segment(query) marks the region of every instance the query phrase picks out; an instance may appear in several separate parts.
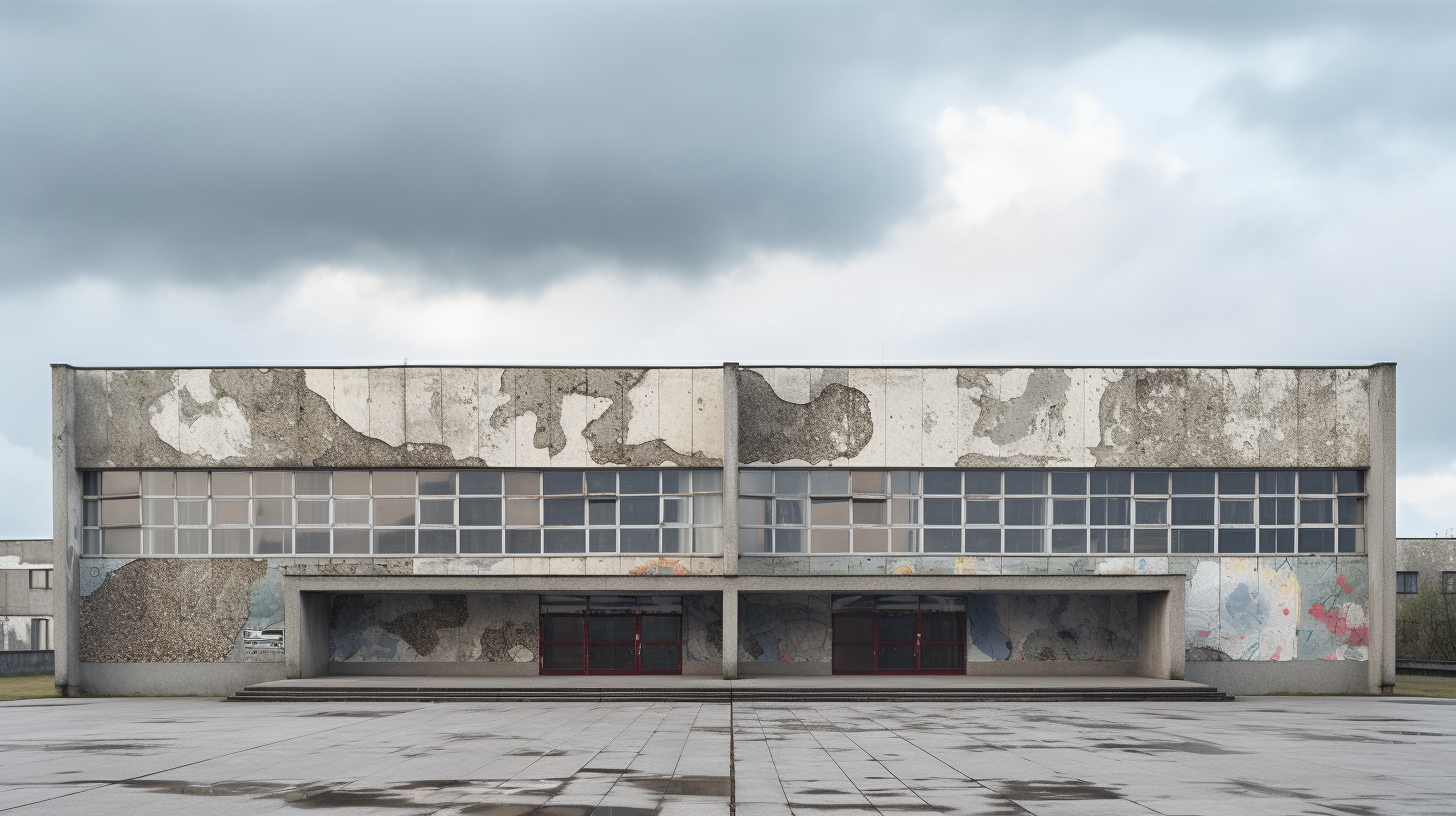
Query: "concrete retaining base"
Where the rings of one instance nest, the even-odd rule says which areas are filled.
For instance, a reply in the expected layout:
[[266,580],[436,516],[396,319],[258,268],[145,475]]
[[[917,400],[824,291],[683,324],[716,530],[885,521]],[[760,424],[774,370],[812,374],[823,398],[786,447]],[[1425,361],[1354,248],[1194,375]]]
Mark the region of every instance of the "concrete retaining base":
[[0,676],[6,676],[36,674],[54,674],[54,650],[14,650],[12,651],[0,651]]
[[135,696],[228,696],[251,684],[285,679],[284,663],[83,663],[79,664],[80,690],[89,693]]
[[1230,695],[1258,695],[1276,693],[1369,693],[1369,663],[1362,661],[1315,661],[1190,661],[1186,663],[1184,679],[1214,686]]

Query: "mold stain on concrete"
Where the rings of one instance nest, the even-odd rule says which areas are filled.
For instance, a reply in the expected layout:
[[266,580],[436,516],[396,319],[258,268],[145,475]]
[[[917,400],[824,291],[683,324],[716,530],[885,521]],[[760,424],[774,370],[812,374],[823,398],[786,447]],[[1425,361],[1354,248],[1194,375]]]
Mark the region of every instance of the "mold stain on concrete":
[[382,621],[379,627],[403,640],[422,657],[430,655],[439,644],[438,630],[458,628],[464,626],[469,617],[464,594],[429,595],[431,605],[429,609],[408,611],[389,621]]

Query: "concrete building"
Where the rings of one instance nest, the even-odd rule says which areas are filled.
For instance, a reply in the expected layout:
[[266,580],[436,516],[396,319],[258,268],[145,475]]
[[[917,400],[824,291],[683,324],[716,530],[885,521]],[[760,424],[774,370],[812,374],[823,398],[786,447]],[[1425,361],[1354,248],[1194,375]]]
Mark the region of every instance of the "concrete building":
[[44,651],[52,648],[54,577],[52,558],[55,549],[51,540],[0,541],[0,651]]
[[1406,538],[1398,540],[1396,561],[1397,623],[1397,651],[1400,658],[1439,660],[1456,660],[1456,538]]
[[1323,368],[1169,368],[723,367],[707,368],[377,368],[53,369],[56,581],[67,600],[57,605],[57,682],[66,691],[223,694],[258,681],[329,674],[511,675],[659,673],[816,676],[833,674],[1134,675],[1207,681],[1229,691],[1380,691],[1394,684],[1395,366]]

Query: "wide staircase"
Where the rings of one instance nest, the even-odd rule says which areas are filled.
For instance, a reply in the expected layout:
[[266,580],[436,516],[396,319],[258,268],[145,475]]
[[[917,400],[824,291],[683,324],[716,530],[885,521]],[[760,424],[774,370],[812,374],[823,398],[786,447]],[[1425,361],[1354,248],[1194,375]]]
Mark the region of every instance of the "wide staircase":
[[315,682],[303,686],[277,682],[250,686],[225,699],[236,702],[311,702],[318,703],[363,702],[371,703],[392,702],[417,703],[454,702],[485,703],[567,702],[609,703],[634,702],[754,703],[969,702],[1225,702],[1235,699],[1215,688],[1191,683],[1172,686],[1117,685],[1115,681],[1094,686],[944,686],[933,688],[895,687],[894,683],[830,687],[810,685],[768,688],[737,685],[632,688],[550,684],[494,686],[468,685],[411,685],[398,682],[337,685]]

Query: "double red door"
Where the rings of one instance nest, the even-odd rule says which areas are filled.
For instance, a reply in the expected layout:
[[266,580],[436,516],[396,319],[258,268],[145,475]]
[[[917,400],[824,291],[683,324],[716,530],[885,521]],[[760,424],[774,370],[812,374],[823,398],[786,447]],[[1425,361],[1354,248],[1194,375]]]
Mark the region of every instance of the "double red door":
[[573,614],[543,614],[541,622],[542,642],[541,674],[681,674],[681,614],[628,613],[596,614],[588,612]]
[[837,674],[963,674],[965,670],[965,612],[905,608],[909,604],[897,604],[898,608],[874,608],[868,605],[836,611],[833,618],[833,671]]

